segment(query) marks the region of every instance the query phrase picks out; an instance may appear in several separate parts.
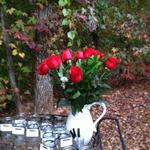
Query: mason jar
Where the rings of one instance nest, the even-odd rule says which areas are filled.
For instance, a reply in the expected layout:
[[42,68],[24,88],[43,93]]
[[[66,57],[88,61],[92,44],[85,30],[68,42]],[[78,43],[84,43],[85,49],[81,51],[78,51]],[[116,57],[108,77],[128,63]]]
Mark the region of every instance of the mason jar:
[[54,138],[53,131],[52,133],[51,128],[49,129],[48,127],[47,130],[44,130],[42,138],[42,142],[46,141],[47,140],[53,136]]
[[82,150],[82,149],[84,146],[84,138],[82,137],[76,137],[75,140],[75,142],[77,149]]
[[65,146],[67,147],[63,147],[58,150],[76,150],[78,149],[74,146]]
[[27,149],[34,149],[32,150],[36,149],[35,150],[39,148],[39,143],[40,145],[41,140],[39,132],[39,123],[40,119],[37,114],[33,114],[35,115],[30,116],[27,118],[26,129],[26,141]]
[[4,117],[1,122],[1,129],[2,141],[5,142],[13,142],[12,129],[12,117]]
[[[91,144],[91,143],[88,144],[83,146],[81,150],[94,150]],[[80,149],[79,148],[79,150],[80,150]]]
[[54,116],[53,124],[56,125],[56,124],[59,125],[59,124],[62,125],[66,125],[66,120],[67,118],[63,116],[57,115]]
[[18,150],[16,149],[20,150],[18,149],[24,149],[25,145],[25,140],[26,140],[25,136],[26,120],[25,114],[22,113],[20,114],[15,117],[14,118],[12,122],[12,132],[14,139],[15,149]]
[[60,135],[57,141],[57,145],[58,149],[61,149],[59,150],[67,148],[68,149],[69,148],[73,148],[74,147],[75,149],[75,144],[71,135],[69,131],[65,130],[62,130],[60,133]]
[[[48,140],[43,141],[41,146],[44,145],[42,146],[49,150],[57,150],[57,146],[55,137],[52,136],[47,139]],[[40,146],[40,148],[41,148],[41,147]]]
[[46,116],[42,118],[40,124],[40,136],[42,140],[44,138],[43,135],[46,131],[47,133],[47,131],[52,133],[53,129],[53,125],[51,116]]
[[54,128],[53,132],[55,137],[58,138],[62,132],[66,131],[66,121],[65,117],[59,116],[54,116],[54,126],[53,124]]
[[53,129],[53,133],[56,139],[59,138],[62,133],[66,131],[66,126],[63,124],[55,124]]

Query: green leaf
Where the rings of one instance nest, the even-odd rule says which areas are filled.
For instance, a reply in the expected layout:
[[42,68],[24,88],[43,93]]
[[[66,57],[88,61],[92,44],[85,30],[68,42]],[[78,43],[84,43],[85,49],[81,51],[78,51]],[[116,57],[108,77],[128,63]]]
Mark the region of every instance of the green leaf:
[[7,9],[6,12],[10,15],[12,15],[16,9],[14,8],[9,8],[11,9]]
[[21,67],[21,71],[24,73],[30,73],[31,71],[31,69],[27,66],[23,66],[25,67]]
[[8,94],[7,93],[7,98],[8,100],[12,100],[12,95]]
[[67,44],[67,47],[72,47],[73,43],[74,42],[69,41]]
[[15,23],[15,26],[19,29],[24,30],[24,24],[23,20],[19,19],[21,20],[17,20]]
[[58,6],[62,6],[62,7],[66,5],[67,4],[63,1],[65,0],[59,0],[58,4],[60,5]]
[[63,70],[64,68],[62,64],[59,69],[58,75],[60,78],[64,76],[63,74]]
[[81,45],[81,40],[79,38],[77,41],[77,46],[80,47]]
[[103,83],[102,85],[101,83],[101,87],[107,89],[111,89],[111,87],[107,84]]
[[69,5],[70,5],[70,0],[59,0],[58,2],[59,6],[64,7],[62,6]]
[[62,25],[64,26],[68,25],[70,21],[66,18],[64,20],[63,18]]
[[69,31],[67,34],[67,37],[72,40],[75,38],[76,31],[75,30],[71,30],[73,31]]
[[71,9],[67,9],[65,7],[62,11],[64,16],[68,16],[71,15]]
[[72,89],[66,89],[65,91],[66,93],[70,93],[74,90]]
[[34,16],[30,17],[29,16],[29,21],[28,19],[27,24],[33,24],[33,25],[37,23],[37,18]]
[[74,99],[78,98],[81,94],[78,90],[72,97],[72,99]]

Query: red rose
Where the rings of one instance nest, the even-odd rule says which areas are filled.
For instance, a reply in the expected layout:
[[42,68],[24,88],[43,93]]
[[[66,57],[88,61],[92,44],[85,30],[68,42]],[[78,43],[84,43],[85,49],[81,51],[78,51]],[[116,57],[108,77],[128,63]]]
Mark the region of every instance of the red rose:
[[105,64],[108,69],[115,69],[117,66],[119,62],[120,61],[116,58],[111,56],[109,58],[108,56],[107,62],[106,60]]
[[108,56],[108,61],[111,61],[113,63],[117,63],[118,65],[119,61],[118,58],[110,56],[109,58]]
[[79,50],[77,51],[76,52],[76,58],[77,60],[82,59],[84,59],[83,51]]
[[69,75],[72,82],[75,83],[75,84],[80,82],[83,77],[83,73],[80,67],[76,66],[71,66],[73,67],[70,67],[69,71]]
[[71,53],[70,49],[66,49],[62,51],[62,60],[65,61],[71,60],[73,58],[73,54]]
[[85,48],[83,52],[84,56],[84,58],[88,58],[95,54],[95,50],[91,48]]
[[104,53],[101,52],[97,50],[95,50],[95,54],[93,55],[97,55],[99,58],[99,60],[102,60],[104,57]]
[[41,64],[37,66],[39,76],[40,75],[44,75],[48,73],[49,69],[48,65],[44,63],[41,63]]
[[56,55],[52,55],[48,57],[45,61],[47,65],[48,65],[50,69],[55,69],[59,67],[61,63],[61,59],[59,55],[57,53]]

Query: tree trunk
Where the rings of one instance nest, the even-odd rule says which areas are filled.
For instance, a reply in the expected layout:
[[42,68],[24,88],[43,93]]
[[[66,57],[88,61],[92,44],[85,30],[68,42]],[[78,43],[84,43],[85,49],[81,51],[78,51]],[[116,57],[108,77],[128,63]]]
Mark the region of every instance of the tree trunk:
[[3,8],[1,8],[0,17],[1,15],[1,20],[2,32],[4,33],[3,38],[4,45],[6,49],[7,57],[7,61],[8,73],[10,81],[10,83],[12,91],[14,97],[13,98],[16,105],[16,112],[19,113],[21,112],[21,101],[18,87],[17,86],[16,80],[15,73],[13,66],[13,60],[11,52],[11,49],[9,45],[10,43],[9,35],[6,30],[5,24],[5,20]]
[[[39,76],[41,75],[36,74],[35,89],[35,112],[37,113],[44,114],[48,113],[52,113],[53,109],[53,88],[51,83],[51,79],[49,75]],[[38,32],[36,38],[38,43],[42,44],[42,50],[38,51],[38,53],[36,63],[37,66],[42,60],[43,59],[48,56],[47,50],[47,46],[45,40],[46,42],[46,35]],[[50,5],[44,8],[46,9],[40,10],[39,9],[38,13],[39,20],[43,20],[47,19],[49,11],[50,11]]]

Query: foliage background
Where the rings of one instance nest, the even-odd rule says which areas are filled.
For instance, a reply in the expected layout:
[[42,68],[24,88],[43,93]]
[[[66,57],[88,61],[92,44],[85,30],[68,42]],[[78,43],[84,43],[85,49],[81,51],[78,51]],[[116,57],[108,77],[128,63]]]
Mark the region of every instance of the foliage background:
[[[51,50],[56,49],[61,50],[68,47],[74,50],[82,49],[82,48],[90,46],[99,49],[105,53],[114,53],[122,59],[120,68],[116,74],[122,80],[133,80],[140,76],[144,78],[150,76],[147,72],[147,67],[150,63],[150,35],[149,37],[150,29],[150,14],[149,10],[150,6],[150,2],[146,0],[100,0],[59,0],[55,1],[49,0],[31,0],[27,1],[23,0],[0,0],[1,14],[1,22],[0,26],[2,30],[0,32],[0,89],[1,87],[0,111],[8,110],[12,111],[14,104],[14,95],[12,91],[19,92],[22,103],[26,102],[35,101],[34,95],[36,67],[38,60],[49,54]],[[4,36],[7,32],[9,36],[9,43],[7,43],[10,49],[11,55],[13,59],[13,68],[16,78],[17,91],[12,88],[9,75],[8,77],[8,55],[4,41]],[[2,18],[2,14],[4,14],[5,26],[5,30],[3,30]],[[45,12],[48,14],[40,17]]]

